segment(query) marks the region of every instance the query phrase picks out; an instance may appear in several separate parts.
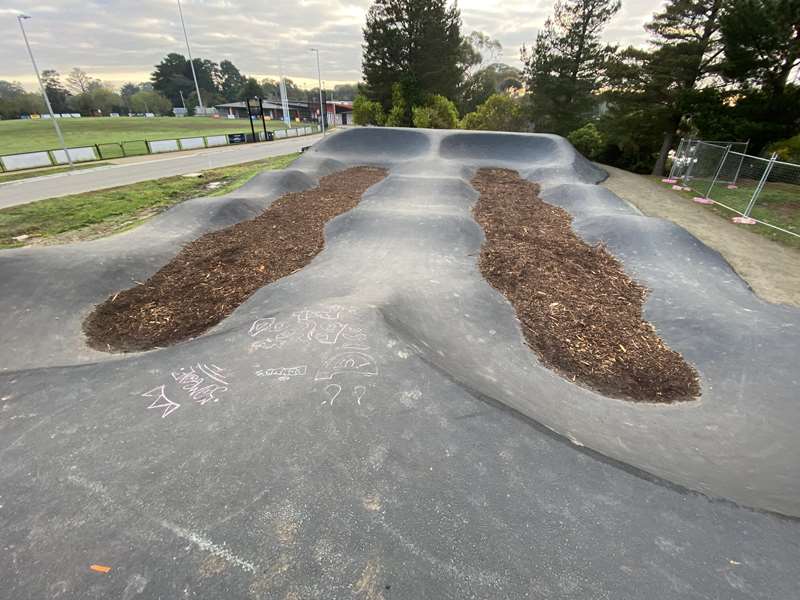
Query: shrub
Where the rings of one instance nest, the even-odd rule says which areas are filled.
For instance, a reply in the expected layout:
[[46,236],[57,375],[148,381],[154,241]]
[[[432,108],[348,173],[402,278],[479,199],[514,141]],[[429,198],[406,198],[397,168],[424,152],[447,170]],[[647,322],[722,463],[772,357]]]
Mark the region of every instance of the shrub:
[[567,137],[577,151],[592,160],[596,158],[603,148],[604,144],[601,134],[593,123],[589,123],[569,133]]
[[511,97],[501,94],[493,94],[482,104],[478,106],[477,110],[464,116],[460,125],[464,129],[498,131],[524,131],[526,127],[526,121],[521,106]]
[[770,155],[774,152],[777,153],[780,160],[789,162],[800,163],[800,134],[793,137],[773,143],[767,149],[766,155]]
[[456,128],[458,123],[458,114],[454,103],[445,97],[437,94],[429,97],[425,105],[414,107],[412,111],[412,119],[414,126],[420,128],[451,129]]
[[403,85],[399,82],[395,82],[392,86],[392,106],[386,120],[386,125],[393,127],[404,127],[409,125],[409,116],[407,113],[407,104],[403,89]]
[[383,125],[385,121],[385,116],[382,107],[378,102],[372,101],[359,94],[355,99],[353,105],[353,118],[355,123],[359,125]]

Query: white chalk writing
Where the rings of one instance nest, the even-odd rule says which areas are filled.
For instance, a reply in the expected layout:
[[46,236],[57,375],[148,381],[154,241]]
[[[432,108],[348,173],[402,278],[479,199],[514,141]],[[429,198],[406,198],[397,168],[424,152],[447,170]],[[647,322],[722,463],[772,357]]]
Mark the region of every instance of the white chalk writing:
[[294,377],[303,376],[307,374],[307,365],[298,365],[300,366],[262,369],[255,372],[256,376],[263,377],[276,377],[280,381],[286,381]]
[[210,401],[217,402],[221,394],[229,389],[229,385],[226,379],[223,369],[213,364],[196,363],[198,364],[171,373],[173,378],[189,396],[199,404],[203,405]]

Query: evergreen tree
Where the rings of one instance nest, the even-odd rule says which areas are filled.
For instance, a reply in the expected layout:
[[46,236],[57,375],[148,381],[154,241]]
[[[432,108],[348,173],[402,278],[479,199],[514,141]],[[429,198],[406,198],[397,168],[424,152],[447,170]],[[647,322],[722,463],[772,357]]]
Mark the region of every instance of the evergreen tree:
[[[224,60],[219,64],[220,84],[220,92],[228,103],[237,100],[241,90],[246,82],[246,78],[232,62],[228,60]],[[260,95],[260,91],[251,95],[253,96]]]
[[68,106],[69,91],[65,88],[60,79],[60,74],[54,70],[44,70],[41,74],[41,78],[46,92],[52,108],[55,113],[64,113],[70,110]]
[[[165,96],[176,106],[181,106],[180,91],[188,98],[189,94],[195,90],[190,62],[182,55],[177,53],[170,53],[157,65],[151,76],[154,90]],[[192,62],[194,66],[197,80],[205,105],[211,106],[211,101],[205,99],[207,95],[216,99],[221,97],[219,86],[221,78],[220,67],[211,60],[196,58]]]
[[563,135],[583,124],[592,116],[596,103],[595,93],[600,87],[604,65],[610,49],[600,41],[600,34],[603,28],[620,8],[620,0],[560,0],[555,4],[553,17],[547,20],[538,34],[531,54],[523,48],[522,59],[525,66],[524,73],[530,93],[530,102],[533,120],[537,130],[552,131]]
[[260,96],[262,93],[262,87],[255,78],[250,77],[250,78],[245,79],[238,92],[238,96],[235,100],[246,100]]
[[691,107],[691,100],[701,85],[717,71],[723,49],[720,34],[721,17],[728,0],[670,0],[662,12],[656,14],[653,19],[645,28],[655,36],[655,50],[647,62],[649,84],[648,101],[656,102],[662,127],[662,143],[652,173],[659,176],[663,173],[666,158],[682,121],[687,115],[687,107]]
[[375,0],[368,12],[364,33],[362,65],[365,80],[364,93],[371,100],[378,101],[387,112],[392,108],[393,85],[399,84],[404,106],[399,124],[410,125],[412,106],[423,104],[428,95],[438,94],[451,98],[455,97],[463,75],[463,40],[460,32],[461,22],[460,13],[456,6],[448,6],[446,0]]
[[786,88],[790,74],[800,63],[800,0],[732,0],[729,8],[721,18],[721,30],[725,56],[721,69],[723,74],[745,87],[758,87],[771,96],[781,96]]

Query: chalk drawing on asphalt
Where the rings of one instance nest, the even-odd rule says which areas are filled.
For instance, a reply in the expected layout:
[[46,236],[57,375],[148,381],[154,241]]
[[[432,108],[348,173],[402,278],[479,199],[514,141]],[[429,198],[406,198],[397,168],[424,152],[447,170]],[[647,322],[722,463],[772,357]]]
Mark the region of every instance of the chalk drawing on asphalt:
[[165,386],[162,385],[142,394],[143,397],[153,398],[153,400],[147,409],[163,409],[161,416],[161,418],[165,418],[182,406],[166,397]]

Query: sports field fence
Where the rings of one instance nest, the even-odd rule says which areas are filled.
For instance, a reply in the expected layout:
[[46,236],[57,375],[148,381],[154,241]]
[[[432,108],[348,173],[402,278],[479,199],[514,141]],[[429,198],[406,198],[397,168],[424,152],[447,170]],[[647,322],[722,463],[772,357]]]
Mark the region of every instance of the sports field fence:
[[[233,133],[150,140],[130,140],[92,144],[66,148],[73,163],[81,163],[143,155],[207,148],[237,144],[270,141],[314,134],[321,129],[315,123],[294,128],[258,131],[251,128],[251,132]],[[66,165],[70,162],[64,149],[58,148],[30,152],[10,154],[0,156],[0,172],[7,172]]]

